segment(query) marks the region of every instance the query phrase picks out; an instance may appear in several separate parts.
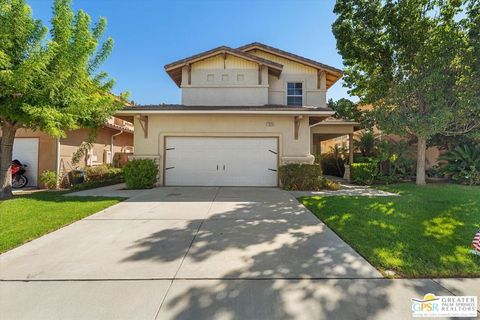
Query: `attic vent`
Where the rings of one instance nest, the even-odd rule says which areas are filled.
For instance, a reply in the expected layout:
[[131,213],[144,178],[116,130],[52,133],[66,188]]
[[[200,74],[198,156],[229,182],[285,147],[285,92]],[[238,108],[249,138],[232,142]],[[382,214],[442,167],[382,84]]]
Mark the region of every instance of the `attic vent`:
[[213,82],[214,80],[214,74],[207,74],[207,81],[209,82]]

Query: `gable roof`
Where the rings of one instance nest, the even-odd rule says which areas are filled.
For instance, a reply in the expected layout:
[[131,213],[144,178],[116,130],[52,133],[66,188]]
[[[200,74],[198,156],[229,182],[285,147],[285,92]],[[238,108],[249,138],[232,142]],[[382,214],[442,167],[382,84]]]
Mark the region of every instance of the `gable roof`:
[[273,47],[258,42],[255,42],[242,46],[237,49],[244,52],[248,52],[254,50],[259,50],[303,64],[314,68],[318,70],[326,71],[327,75],[327,88],[331,87],[334,83],[342,77],[343,71],[337,68],[315,61],[292,53]]
[[164,66],[166,71],[175,83],[179,86],[181,85],[182,69],[184,66],[216,56],[222,54],[228,54],[262,65],[268,66],[269,73],[278,77],[283,69],[283,65],[248,53],[243,51],[228,47],[229,46],[221,46],[186,58],[184,58],[179,60],[168,64]]

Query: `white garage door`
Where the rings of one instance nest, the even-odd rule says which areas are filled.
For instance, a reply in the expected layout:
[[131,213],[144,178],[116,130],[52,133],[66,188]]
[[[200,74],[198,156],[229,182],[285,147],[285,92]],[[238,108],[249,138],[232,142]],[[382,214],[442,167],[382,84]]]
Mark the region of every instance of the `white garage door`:
[[165,185],[170,186],[277,186],[277,164],[278,142],[277,138],[234,138],[212,137],[166,137],[165,172]]
[[23,164],[27,164],[26,172],[25,174],[29,181],[28,186],[37,186],[38,166],[39,138],[15,138],[13,148],[13,155],[12,159],[17,159]]

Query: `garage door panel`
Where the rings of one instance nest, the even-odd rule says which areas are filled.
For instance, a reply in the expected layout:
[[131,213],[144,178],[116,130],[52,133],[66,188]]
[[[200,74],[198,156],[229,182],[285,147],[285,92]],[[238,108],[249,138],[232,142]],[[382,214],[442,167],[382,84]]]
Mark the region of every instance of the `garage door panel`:
[[27,177],[28,181],[27,186],[37,186],[38,182],[37,180],[38,172],[38,162],[39,142],[39,138],[15,138],[13,148],[12,155],[12,159],[17,159],[23,164],[27,165],[25,176]]
[[197,185],[220,186],[277,186],[277,172],[268,169],[277,170],[277,138],[230,138],[198,137],[166,137],[165,167],[170,169],[165,170],[165,185]]

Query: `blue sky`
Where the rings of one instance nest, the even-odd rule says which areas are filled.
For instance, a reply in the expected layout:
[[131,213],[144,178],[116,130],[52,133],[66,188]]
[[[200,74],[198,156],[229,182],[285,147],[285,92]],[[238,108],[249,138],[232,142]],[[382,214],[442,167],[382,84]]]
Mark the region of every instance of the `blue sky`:
[[[101,69],[107,71],[116,81],[115,92],[130,91],[132,100],[139,104],[180,103],[180,90],[166,74],[163,67],[167,63],[222,45],[234,47],[257,41],[328,64],[342,69],[342,61],[336,49],[335,40],[331,30],[331,25],[335,18],[333,11],[334,1],[320,0],[181,0],[174,1],[151,0],[74,0],[73,4],[74,10],[83,9],[96,21],[101,15],[108,19],[107,35],[114,39],[115,43],[113,52]],[[34,17],[47,23],[51,17],[52,0],[26,0],[32,6]],[[347,91],[339,80],[328,92],[328,98],[338,99],[342,97],[349,97]]]

